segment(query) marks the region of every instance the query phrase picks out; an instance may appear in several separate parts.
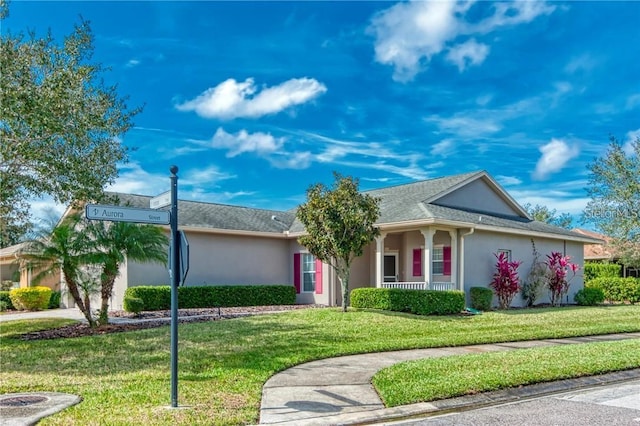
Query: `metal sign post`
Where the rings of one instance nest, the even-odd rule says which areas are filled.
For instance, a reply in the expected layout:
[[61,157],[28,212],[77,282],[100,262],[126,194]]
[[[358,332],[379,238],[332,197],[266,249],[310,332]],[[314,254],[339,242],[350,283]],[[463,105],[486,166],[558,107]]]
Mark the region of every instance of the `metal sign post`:
[[172,255],[170,260],[171,298],[171,407],[174,408],[178,407],[178,286],[180,278],[180,237],[178,231],[178,200],[177,195],[178,167],[174,165],[170,166],[171,178],[171,208],[170,221],[171,235]]

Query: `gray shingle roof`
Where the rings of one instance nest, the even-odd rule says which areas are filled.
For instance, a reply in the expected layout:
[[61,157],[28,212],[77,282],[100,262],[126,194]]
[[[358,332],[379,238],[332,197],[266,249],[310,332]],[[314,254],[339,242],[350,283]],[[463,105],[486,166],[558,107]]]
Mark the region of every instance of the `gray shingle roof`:
[[[269,232],[281,234],[285,230],[289,229],[294,219],[294,213],[281,211],[260,209],[212,203],[178,200],[178,226],[195,227],[209,229],[220,229],[259,232]],[[142,208],[149,208],[149,201],[152,197],[148,196],[118,193],[109,193],[109,195],[117,197],[120,205]],[[160,210],[169,210],[168,206]],[[277,220],[273,220],[274,215]]]
[[[506,216],[438,205],[427,202],[447,193],[465,182],[470,182],[485,175],[484,170],[470,173],[460,174],[378,189],[363,192],[372,196],[380,198],[380,216],[378,223],[384,229],[385,224],[394,223],[423,221],[452,221],[467,225],[500,227],[520,231],[536,232],[585,240],[589,238],[562,228],[516,216]],[[285,211],[267,210],[211,203],[187,201],[179,200],[179,226],[245,231],[281,233],[286,230],[295,233],[305,232],[303,225],[295,216],[296,209]],[[124,194],[113,194],[118,196],[122,205],[148,208],[150,196]]]

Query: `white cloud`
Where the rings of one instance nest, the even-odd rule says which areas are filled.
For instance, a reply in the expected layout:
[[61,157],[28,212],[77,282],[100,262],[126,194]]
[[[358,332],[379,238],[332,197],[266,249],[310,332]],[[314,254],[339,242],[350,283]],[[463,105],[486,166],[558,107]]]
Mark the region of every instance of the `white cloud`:
[[367,32],[375,36],[375,59],[380,63],[394,66],[393,80],[404,82],[412,80],[431,61],[434,56],[450,48],[447,58],[463,70],[468,59],[474,66],[482,63],[488,54],[489,47],[472,39],[452,47],[448,45],[463,36],[487,34],[501,27],[516,25],[529,22],[541,15],[552,13],[555,8],[541,1],[496,2],[491,4],[493,14],[475,23],[468,23],[465,16],[475,1],[450,1],[416,1],[399,3],[376,14],[372,19]]
[[180,180],[180,184],[195,186],[199,186],[205,183],[209,186],[223,180],[235,178],[237,176],[222,172],[216,165],[211,165],[201,169],[189,169]]
[[640,129],[636,129],[638,130],[628,132],[627,134],[627,138],[623,146],[623,148],[624,152],[628,155],[633,155],[634,151],[632,144],[632,142],[637,141],[635,140],[640,139]]
[[569,74],[573,74],[579,71],[589,71],[595,67],[596,62],[589,54],[584,54],[579,56],[572,58],[567,64],[564,69],[565,72]]
[[130,59],[125,65],[126,68],[131,68],[136,66],[140,64],[141,62],[140,60],[136,59]]
[[533,173],[533,178],[539,180],[544,180],[550,175],[563,169],[568,162],[579,154],[579,150],[577,146],[571,146],[562,140],[556,139],[552,139],[550,142],[540,147],[539,149],[542,154],[536,165],[535,171]]
[[429,122],[434,122],[442,132],[451,133],[455,134],[460,137],[477,137],[494,133],[502,129],[502,126],[489,114],[477,114],[478,111],[471,113],[478,116],[482,115],[485,117],[477,118],[460,113],[450,118],[443,118],[436,115],[424,119]]
[[476,42],[474,38],[464,43],[452,47],[447,54],[446,58],[451,62],[457,65],[460,72],[464,71],[467,66],[472,65],[477,65],[481,64],[489,53],[489,47],[484,44]]
[[119,168],[119,175],[114,184],[110,185],[106,188],[107,191],[145,195],[156,195],[164,192],[170,188],[170,180],[167,173],[159,174],[153,174],[148,172],[141,167],[139,163],[135,162],[130,162],[123,165]]
[[260,91],[256,86],[252,77],[238,83],[235,79],[229,79],[212,88],[208,89],[194,99],[175,106],[179,111],[194,111],[203,118],[233,119],[241,117],[248,118],[255,118],[280,112],[293,106],[305,103],[326,92],[326,86],[314,79],[310,78],[291,79],[279,85],[270,87],[263,87]]
[[282,169],[305,169],[309,167],[313,161],[313,156],[311,152],[307,151],[301,152],[283,153],[277,156],[273,156],[269,161],[274,167]]
[[631,110],[639,106],[640,106],[640,93],[639,93],[631,95],[627,98],[625,107],[627,110]]
[[212,147],[222,149],[228,149],[226,156],[230,158],[246,152],[254,152],[261,156],[270,154],[278,150],[283,146],[285,138],[274,138],[271,134],[259,132],[253,133],[249,133],[244,129],[235,134],[228,133],[221,128],[218,128],[212,139]]
[[455,143],[452,139],[445,139],[437,143],[432,146],[430,153],[433,156],[441,156],[445,157],[452,153]]
[[516,186],[521,184],[522,180],[516,177],[512,176],[496,175],[496,179],[501,185],[506,186]]

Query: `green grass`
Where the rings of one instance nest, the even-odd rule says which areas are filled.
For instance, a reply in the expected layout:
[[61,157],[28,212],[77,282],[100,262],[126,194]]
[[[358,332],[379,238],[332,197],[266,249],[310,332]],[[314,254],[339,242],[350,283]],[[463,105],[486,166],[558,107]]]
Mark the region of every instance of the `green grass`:
[[512,352],[502,352],[419,360],[401,363],[380,371],[373,377],[373,384],[386,406],[390,407],[447,398],[469,394],[543,382],[603,373],[640,367],[640,340],[635,339],[626,341],[591,343],[565,346],[523,349]]
[[584,307],[496,312],[467,317],[422,317],[400,314],[362,311],[351,311],[344,314],[335,309],[314,309],[204,323],[187,324],[179,326],[179,402],[192,408],[185,410],[166,410],[170,395],[170,374],[169,327],[80,338],[36,341],[21,341],[11,336],[27,328],[23,321],[2,323],[0,346],[0,392],[51,391],[72,393],[83,397],[83,402],[43,421],[41,425],[218,424],[255,424],[258,420],[262,384],[273,374],[294,365],[315,359],[358,353],[416,348],[436,347],[546,338],[640,331],[640,306],[616,306],[612,307]]

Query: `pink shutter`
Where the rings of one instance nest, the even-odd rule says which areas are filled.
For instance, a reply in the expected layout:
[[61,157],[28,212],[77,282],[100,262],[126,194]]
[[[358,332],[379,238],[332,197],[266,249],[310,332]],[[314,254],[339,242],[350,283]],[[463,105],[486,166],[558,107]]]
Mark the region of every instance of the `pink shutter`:
[[300,253],[294,253],[294,285],[297,293],[299,294],[301,289],[301,258]]
[[323,285],[322,278],[323,280],[322,268],[323,264],[321,260],[317,259],[316,258],[315,265],[315,293],[318,294],[322,294],[323,292]]
[[413,275],[414,277],[423,275],[422,274],[422,250],[419,248],[415,249],[413,249]]
[[450,246],[447,246],[443,247],[443,275],[451,275],[451,248]]

